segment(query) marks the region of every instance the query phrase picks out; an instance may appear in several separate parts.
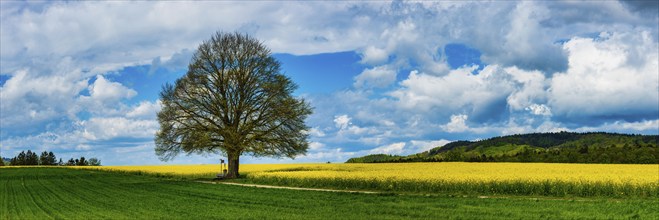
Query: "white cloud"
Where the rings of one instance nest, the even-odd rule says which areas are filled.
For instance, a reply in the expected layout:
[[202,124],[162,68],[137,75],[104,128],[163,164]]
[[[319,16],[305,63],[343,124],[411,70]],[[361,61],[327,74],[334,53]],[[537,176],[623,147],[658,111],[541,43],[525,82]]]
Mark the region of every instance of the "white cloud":
[[32,69],[19,70],[0,87],[0,117],[2,121],[1,125],[3,134],[18,134],[22,131],[32,130],[38,127],[43,123],[62,118],[71,118],[75,117],[75,109],[70,108],[75,105],[75,96],[87,87],[87,81],[80,79],[81,72],[77,71],[69,71],[68,65],[65,59],[60,66],[53,68],[61,70],[48,75],[40,75],[34,74]]
[[466,125],[466,121],[468,118],[468,116],[463,114],[458,114],[460,115],[452,115],[450,118],[450,122],[443,126],[442,127],[444,130],[450,133],[459,132],[463,132],[469,129],[470,128]]
[[325,136],[325,132],[324,132],[317,127],[312,127],[314,128],[310,128],[310,130],[306,132],[310,135],[316,137],[323,137]]
[[[2,72],[12,72],[24,65],[27,57],[38,57],[47,60],[50,56],[61,57],[68,56],[82,58],[79,62],[86,68],[93,68],[99,63],[125,65],[150,63],[155,57],[168,57],[185,48],[192,49],[218,29],[226,31],[237,31],[248,32],[262,40],[275,52],[284,52],[298,54],[311,54],[352,50],[359,48],[362,40],[375,37],[377,33],[365,32],[372,25],[373,20],[356,18],[350,8],[354,3],[299,2],[295,3],[265,2],[248,2],[241,4],[226,2],[75,2],[44,4],[40,10],[34,10],[18,2],[3,4],[3,24],[0,28],[2,48]],[[369,3],[366,7],[379,8],[382,4]]]
[[596,127],[588,126],[581,127],[575,130],[579,132],[605,131],[617,132],[630,133],[634,133],[649,132],[653,134],[659,134],[659,119],[654,120],[648,120],[636,122],[631,122],[617,121],[609,123],[606,123]]
[[442,139],[442,140],[431,141],[427,141],[415,140],[410,141],[412,152],[408,153],[409,154],[419,153],[427,151],[433,148],[440,147],[445,145],[451,142],[452,141]]
[[156,118],[157,112],[161,110],[161,105],[160,100],[158,100],[154,102],[144,101],[140,102],[135,108],[126,113],[126,116],[130,118],[154,119]]
[[473,67],[454,70],[444,76],[436,76],[412,71],[407,79],[400,83],[401,87],[389,94],[398,100],[398,105],[403,108],[417,111],[418,112],[427,113],[436,109],[440,109],[444,112],[454,112],[460,110],[466,110],[469,115],[476,114],[484,114],[484,110],[492,110],[492,105],[500,105],[499,103],[506,99],[509,94],[515,90],[514,82],[510,81],[510,75],[497,66],[487,66],[476,75],[472,74]]
[[379,124],[384,126],[391,127],[395,126],[396,124],[396,123],[390,120],[384,119],[383,119],[379,121]]
[[488,129],[497,131],[496,135],[511,135],[515,134],[551,132],[570,131],[570,130],[559,123],[544,119],[538,123],[533,123],[536,122],[532,119],[521,117],[523,119],[521,123],[517,122],[519,118],[512,118],[505,123],[495,126],[489,127]]
[[381,88],[386,87],[390,85],[396,81],[396,76],[397,74],[395,70],[393,70],[386,66],[378,66],[369,69],[365,69],[362,73],[354,77],[354,87],[359,88]]
[[317,151],[322,150],[325,146],[325,144],[318,142],[310,142],[309,145],[309,150],[312,151]]
[[83,136],[90,140],[107,140],[120,137],[143,138],[152,138],[159,126],[156,120],[134,120],[121,117],[111,117],[109,118],[92,118],[81,123],[84,128]]
[[[377,32],[381,31],[382,34],[372,44],[378,45],[384,49],[379,49],[375,46],[369,46],[362,53],[362,62],[374,64],[391,56],[393,59],[389,64],[399,68],[408,68],[413,64],[418,63],[422,70],[429,73],[443,73],[449,69],[447,64],[437,57],[437,53],[442,44],[446,44],[446,39],[442,39],[441,35],[433,32],[439,29],[429,28],[419,29],[419,25],[429,25],[426,20],[404,19],[389,21],[389,26],[381,30],[374,30]],[[433,39],[421,38],[425,35],[436,36]],[[415,13],[411,11],[405,13]],[[382,18],[386,21],[389,19]]]
[[340,116],[335,116],[334,120],[335,126],[341,130],[347,129],[351,123],[350,122],[351,118],[349,116],[345,115],[338,115]]
[[529,1],[518,2],[510,14],[508,30],[503,39],[504,44],[499,44],[501,52],[505,51],[505,53],[497,53],[495,58],[487,54],[484,57],[485,62],[495,61],[506,66],[515,66],[525,69],[541,69],[550,72],[565,69],[565,60],[560,45],[553,43],[552,35],[547,34],[548,30],[541,26],[541,21],[548,19],[551,15],[549,10],[544,5]]
[[295,159],[297,161],[309,161],[313,162],[326,161],[343,162],[350,158],[354,156],[356,154],[353,152],[346,152],[341,148],[330,148],[332,149],[328,149],[325,151],[321,151],[308,153]]
[[549,107],[543,104],[533,104],[529,106],[525,109],[535,115],[550,116],[552,115],[551,110]]
[[396,142],[398,143],[394,143],[387,145],[379,147],[369,150],[370,155],[371,154],[396,154],[398,155],[404,152],[404,150],[406,143],[404,142]]
[[126,87],[120,83],[110,81],[101,75],[97,75],[94,83],[90,84],[87,89],[89,96],[83,95],[78,96],[76,105],[69,107],[74,111],[86,111],[95,115],[123,115],[125,110],[127,107],[122,101],[134,97],[138,93],[134,90]]
[[505,68],[505,72],[511,75],[512,81],[517,87],[507,98],[507,103],[511,110],[519,111],[524,110],[528,110],[529,106],[538,105],[537,103],[546,103],[547,99],[547,91],[549,83],[543,74],[539,71],[527,71],[521,70],[515,67]]
[[87,151],[93,148],[89,145],[85,144],[78,144],[75,148],[75,150],[82,151]]
[[155,146],[152,144],[143,144],[137,146],[129,147],[113,148],[112,150],[114,153],[123,154],[131,153],[140,152],[150,151],[151,154]]
[[147,64],[159,57],[169,57],[185,49],[192,49],[216,30],[247,32],[261,39],[275,52],[299,54],[311,54],[357,50],[361,51],[363,64],[382,65],[392,57],[397,65],[413,62],[421,63],[423,72],[434,73],[448,70],[442,59],[441,48],[448,43],[460,42],[480,50],[486,63],[532,69],[551,70],[565,68],[566,58],[556,41],[599,31],[632,30],[639,27],[656,32],[656,15],[634,14],[619,2],[469,2],[465,3],[447,2],[332,2],[298,2],[292,3],[268,2],[235,4],[230,2],[74,2],[41,4],[38,8],[27,7],[21,2],[3,3],[3,24],[1,28],[2,73],[12,72],[26,65],[27,58],[76,57],[82,68],[91,69],[101,66],[119,67],[138,63]]
[[361,62],[364,63],[372,65],[378,65],[388,61],[389,55],[389,54],[385,49],[381,49],[373,46],[368,46],[362,53],[362,58]]
[[136,91],[135,91],[124,86],[119,83],[106,80],[102,75],[97,75],[94,83],[90,85],[88,89],[92,99],[103,102],[116,100],[124,98],[130,98],[136,95]]
[[657,41],[647,31],[627,33],[602,33],[599,40],[587,38],[574,38],[565,44],[564,48],[569,54],[569,68],[566,72],[554,75],[551,81],[551,88],[549,94],[549,104],[554,114],[570,118],[593,117],[611,117],[621,119],[639,120],[634,116],[649,117],[655,117],[659,111],[659,73],[659,54]]

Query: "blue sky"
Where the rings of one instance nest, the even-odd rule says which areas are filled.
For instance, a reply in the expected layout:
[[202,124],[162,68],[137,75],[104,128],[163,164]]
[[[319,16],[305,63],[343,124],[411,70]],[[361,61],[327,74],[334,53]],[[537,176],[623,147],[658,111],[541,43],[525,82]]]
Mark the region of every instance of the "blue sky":
[[102,2],[39,2],[1,1],[0,11],[0,146],[2,156],[11,157],[24,150],[52,151],[59,157],[98,157],[104,165],[215,163],[221,155],[182,155],[170,162],[159,161],[154,153],[153,135],[158,129],[156,114],[160,109],[158,95],[163,84],[174,81],[185,73],[191,56],[198,45],[219,30],[247,33],[261,40],[282,64],[283,71],[300,86],[295,95],[309,100],[315,112],[308,118],[310,149],[296,159],[243,157],[243,163],[342,162],[352,157],[375,153],[408,155],[458,140],[473,140],[518,133],[565,131],[600,131],[659,135],[659,10],[656,1],[531,2],[499,1],[492,2],[406,1],[382,2],[229,2],[126,2],[122,1]]

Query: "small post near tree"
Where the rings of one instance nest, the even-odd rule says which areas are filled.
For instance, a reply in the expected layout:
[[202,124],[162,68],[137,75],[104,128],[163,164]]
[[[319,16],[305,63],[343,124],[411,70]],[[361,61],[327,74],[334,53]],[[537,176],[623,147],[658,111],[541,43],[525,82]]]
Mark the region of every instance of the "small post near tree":
[[220,159],[220,172],[217,174],[215,179],[213,180],[219,180],[224,179],[227,175],[228,170],[227,170],[226,166],[225,161],[224,159]]
[[297,86],[290,78],[281,73],[281,65],[271,54],[270,50],[258,40],[245,34],[216,32],[211,38],[200,45],[191,59],[187,73],[173,84],[165,84],[160,94],[162,108],[158,115],[160,129],[157,133],[154,141],[156,155],[163,161],[169,160],[183,152],[189,154],[225,154],[228,161],[228,171],[224,178],[239,178],[239,157],[247,153],[253,156],[293,157],[305,153],[308,147],[307,134],[308,127],[304,124],[305,118],[313,112],[306,100],[292,96]]

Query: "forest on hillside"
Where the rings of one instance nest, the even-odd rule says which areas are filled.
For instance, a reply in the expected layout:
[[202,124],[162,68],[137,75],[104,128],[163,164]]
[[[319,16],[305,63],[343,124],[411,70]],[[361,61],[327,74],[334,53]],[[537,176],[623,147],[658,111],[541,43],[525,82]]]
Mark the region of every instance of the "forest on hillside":
[[557,132],[555,133],[539,133],[523,134],[495,137],[484,140],[474,141],[457,141],[419,153],[405,156],[396,155],[378,154],[349,159],[347,163],[423,162],[447,162],[454,161],[477,162],[535,162],[558,163],[593,163],[646,164],[654,164],[659,163],[659,151],[658,147],[659,135],[640,135],[597,132],[589,133]]

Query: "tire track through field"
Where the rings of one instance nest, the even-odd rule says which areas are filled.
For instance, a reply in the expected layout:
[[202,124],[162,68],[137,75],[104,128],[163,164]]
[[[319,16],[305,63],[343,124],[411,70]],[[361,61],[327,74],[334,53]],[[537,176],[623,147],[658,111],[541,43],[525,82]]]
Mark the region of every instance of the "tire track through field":
[[[6,178],[6,181],[4,181],[3,193],[0,197],[2,197],[2,208],[1,206],[2,210],[11,210],[9,209],[10,205],[10,202],[15,202],[15,201],[8,199],[14,196],[12,195],[14,194],[10,194],[10,178]],[[4,215],[9,215],[9,213],[5,213],[1,215],[0,216],[0,217],[7,218],[9,217]]]
[[[48,195],[49,194],[42,193],[38,193],[41,191],[37,190],[29,190],[28,188],[28,191],[32,200],[36,205],[39,209],[46,213],[46,215],[50,218],[54,218],[53,212],[51,208],[45,207],[44,203],[45,204],[49,204],[48,203],[44,197]],[[42,179],[40,175],[37,175],[36,177],[35,175],[37,187],[30,187],[33,188],[38,189],[42,189],[44,185],[42,184],[41,179]]]
[[[87,209],[78,202],[76,201],[83,201],[72,195],[70,187],[74,186],[70,183],[65,181],[63,177],[56,178],[55,176],[50,178],[46,179],[39,178],[39,182],[44,191],[48,194],[53,196],[50,197],[58,202],[52,203],[57,205],[53,209],[60,214],[55,217],[58,218],[63,214],[60,213],[66,213],[66,210],[74,210],[79,213],[83,211],[91,213],[94,212]],[[101,216],[93,216],[96,217],[103,217]]]
[[[148,211],[140,209],[134,209],[135,206],[126,206],[126,204],[130,204],[130,202],[139,202],[140,200],[127,201],[125,195],[126,191],[123,187],[119,188],[120,185],[116,184],[111,184],[114,182],[110,179],[103,179],[104,176],[97,178],[84,178],[84,176],[77,176],[73,184],[77,185],[80,188],[77,190],[79,199],[87,204],[93,204],[93,206],[89,206],[89,213],[95,217],[93,218],[107,218],[108,216],[95,214],[103,210],[107,210],[108,209],[117,211],[118,213],[122,213],[122,216],[117,216],[115,217],[128,218],[135,218],[139,216],[143,218],[153,217],[155,218],[158,216],[152,216]],[[143,193],[137,188],[133,188],[133,193],[140,195]]]
[[35,212],[35,210],[31,208],[30,210],[33,214],[35,217],[40,218],[38,214],[45,213],[45,215],[51,218],[53,218],[49,210],[45,209],[35,198],[34,191],[29,189],[25,184],[26,182],[24,178],[22,178],[21,181],[22,188],[24,189],[29,196],[32,204],[34,204],[34,207],[37,207],[42,212]]

